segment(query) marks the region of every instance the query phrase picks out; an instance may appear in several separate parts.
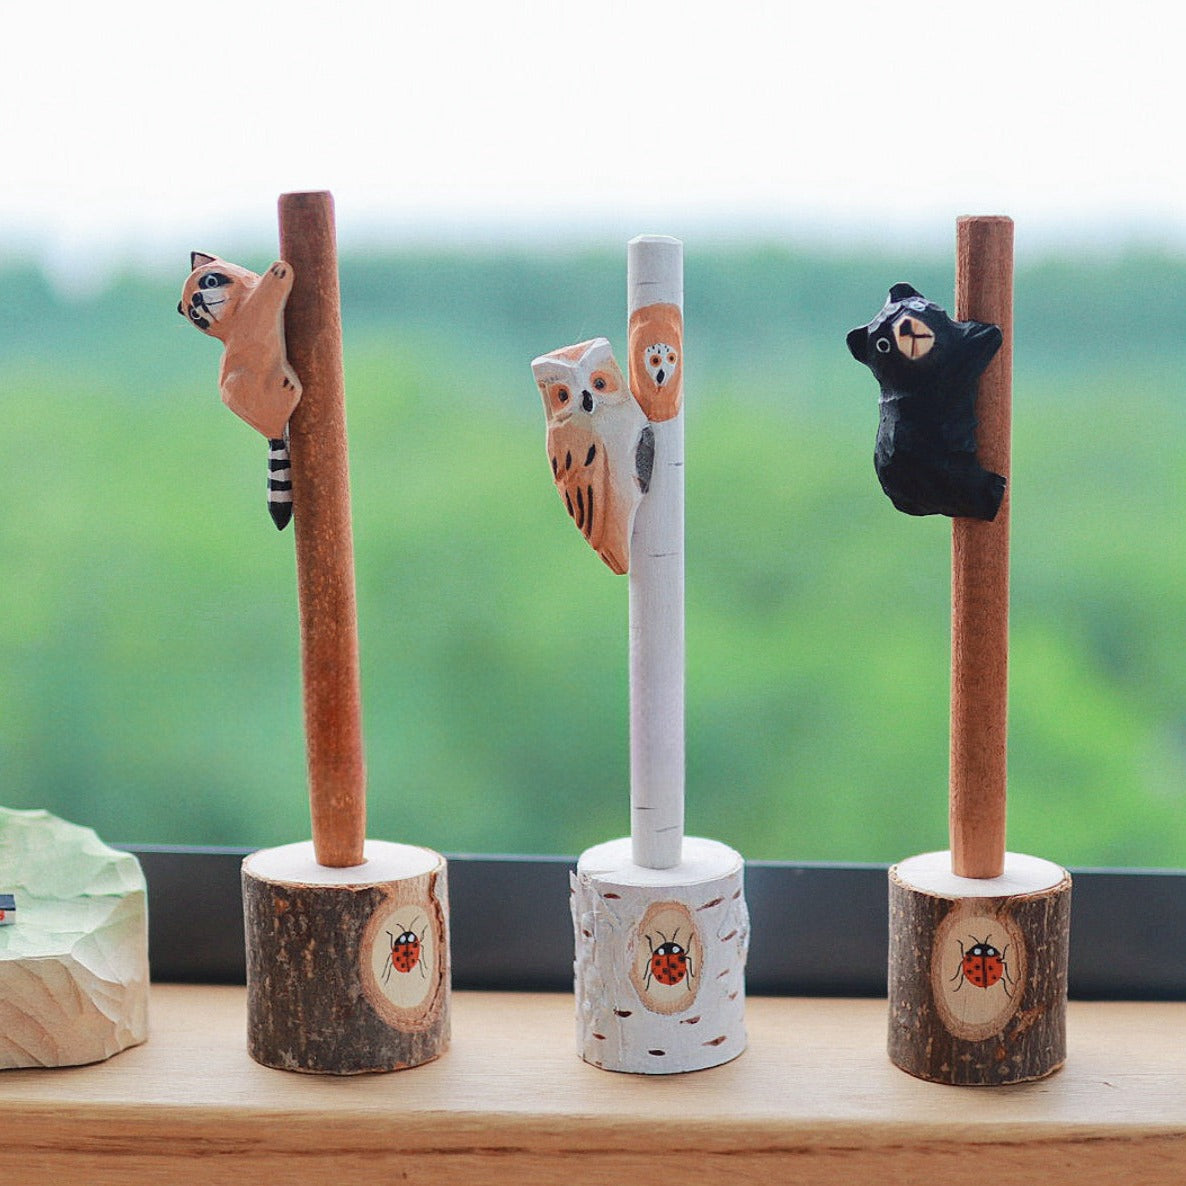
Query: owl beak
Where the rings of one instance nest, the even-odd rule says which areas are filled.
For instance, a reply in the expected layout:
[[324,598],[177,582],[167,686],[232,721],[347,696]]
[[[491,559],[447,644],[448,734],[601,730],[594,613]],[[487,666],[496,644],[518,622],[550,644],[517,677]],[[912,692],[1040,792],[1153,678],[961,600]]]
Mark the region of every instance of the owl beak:
[[666,374],[664,369],[660,368],[656,375],[656,379],[657,385],[661,386],[665,382]]

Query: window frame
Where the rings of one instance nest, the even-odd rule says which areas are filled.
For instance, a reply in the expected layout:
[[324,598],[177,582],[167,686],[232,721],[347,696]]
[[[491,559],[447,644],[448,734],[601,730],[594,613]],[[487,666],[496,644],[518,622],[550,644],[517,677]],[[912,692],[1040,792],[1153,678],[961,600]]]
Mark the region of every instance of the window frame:
[[[747,970],[747,992],[752,995],[880,997],[886,995],[887,933],[887,882],[885,865],[751,861],[746,865],[746,896],[751,918],[751,947]],[[567,880],[574,858],[554,856],[449,855],[449,876],[453,983],[458,989],[571,992],[573,951]],[[1073,999],[1186,1001],[1186,962],[1180,957],[1186,933],[1186,870],[1074,869],[1069,991]],[[250,849],[143,845],[125,845],[140,860],[148,883],[151,972],[156,982],[242,984],[246,981],[239,869]]]

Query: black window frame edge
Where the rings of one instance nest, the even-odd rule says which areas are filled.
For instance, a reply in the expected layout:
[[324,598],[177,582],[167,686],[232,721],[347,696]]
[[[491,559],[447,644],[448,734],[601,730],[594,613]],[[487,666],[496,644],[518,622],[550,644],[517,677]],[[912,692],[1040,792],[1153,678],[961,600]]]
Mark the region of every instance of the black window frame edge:
[[[746,865],[746,896],[751,918],[751,945],[746,988],[751,995],[882,997],[886,992],[887,882],[885,865],[751,861]],[[514,991],[571,991],[573,951],[568,885],[572,857],[451,855],[448,860],[454,984],[459,989]],[[1186,870],[1073,869],[1070,996],[1077,999],[1186,1000]],[[151,972],[155,982],[243,984],[245,975],[239,868],[250,849],[122,845],[139,858],[148,884]]]

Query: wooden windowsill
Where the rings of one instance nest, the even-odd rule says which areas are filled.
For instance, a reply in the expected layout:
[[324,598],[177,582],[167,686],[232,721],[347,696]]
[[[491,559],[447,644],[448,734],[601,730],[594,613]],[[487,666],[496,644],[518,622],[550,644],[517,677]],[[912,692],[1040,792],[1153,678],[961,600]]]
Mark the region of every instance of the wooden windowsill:
[[452,1049],[434,1064],[403,1073],[337,1079],[272,1071],[254,1064],[245,1053],[245,991],[240,988],[156,986],[152,998],[152,1036],[147,1044],[96,1066],[48,1071],[7,1071],[0,1074],[0,1181],[7,1186],[160,1183],[177,1186],[256,1182],[358,1186],[393,1182],[641,1185],[655,1181],[828,1184],[963,1182],[1142,1186],[1186,1183],[1186,1004],[1071,1003],[1068,1066],[1043,1083],[999,1089],[951,1089],[915,1081],[885,1059],[885,1001],[753,998],[747,1008],[750,1050],[728,1066],[684,1076],[646,1077],[611,1074],[585,1065],[576,1057],[571,997],[561,995],[460,993],[455,995]]

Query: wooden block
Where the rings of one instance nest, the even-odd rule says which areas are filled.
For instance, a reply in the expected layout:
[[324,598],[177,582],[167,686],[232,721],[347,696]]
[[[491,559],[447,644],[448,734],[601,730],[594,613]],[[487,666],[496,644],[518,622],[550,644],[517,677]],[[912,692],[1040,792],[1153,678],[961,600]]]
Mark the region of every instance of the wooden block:
[[318,865],[310,841],[257,852],[244,860],[242,871],[247,948],[248,1044],[251,1057],[264,1065],[286,1070],[341,1075],[409,1068],[435,1059],[448,1047],[450,984],[446,861],[429,849],[369,840],[364,844],[364,863],[350,868]]
[[603,1069],[650,1074],[665,1074],[705,1069],[734,1059],[746,1048],[744,972],[750,927],[743,889],[743,860],[736,851],[715,841],[690,837],[684,839],[683,859],[673,868],[658,870],[633,864],[631,839],[616,840],[586,850],[572,878],[572,906],[576,945],[576,995],[578,1051],[584,1060]]
[[2,899],[14,901],[0,933],[0,1068],[73,1066],[100,1061],[145,1041],[148,1035],[148,988],[147,898],[144,876],[135,857],[107,847],[93,832],[41,811],[17,811],[0,808],[0,876],[4,878]]
[[889,1055],[898,1067],[917,1077],[945,1084],[991,1086],[1041,1079],[1059,1069],[1066,1058],[1067,965],[1069,949],[1071,878],[1063,867],[1035,858],[1006,852],[1004,874],[994,878],[969,878],[953,875],[949,851],[917,856],[890,868]]

